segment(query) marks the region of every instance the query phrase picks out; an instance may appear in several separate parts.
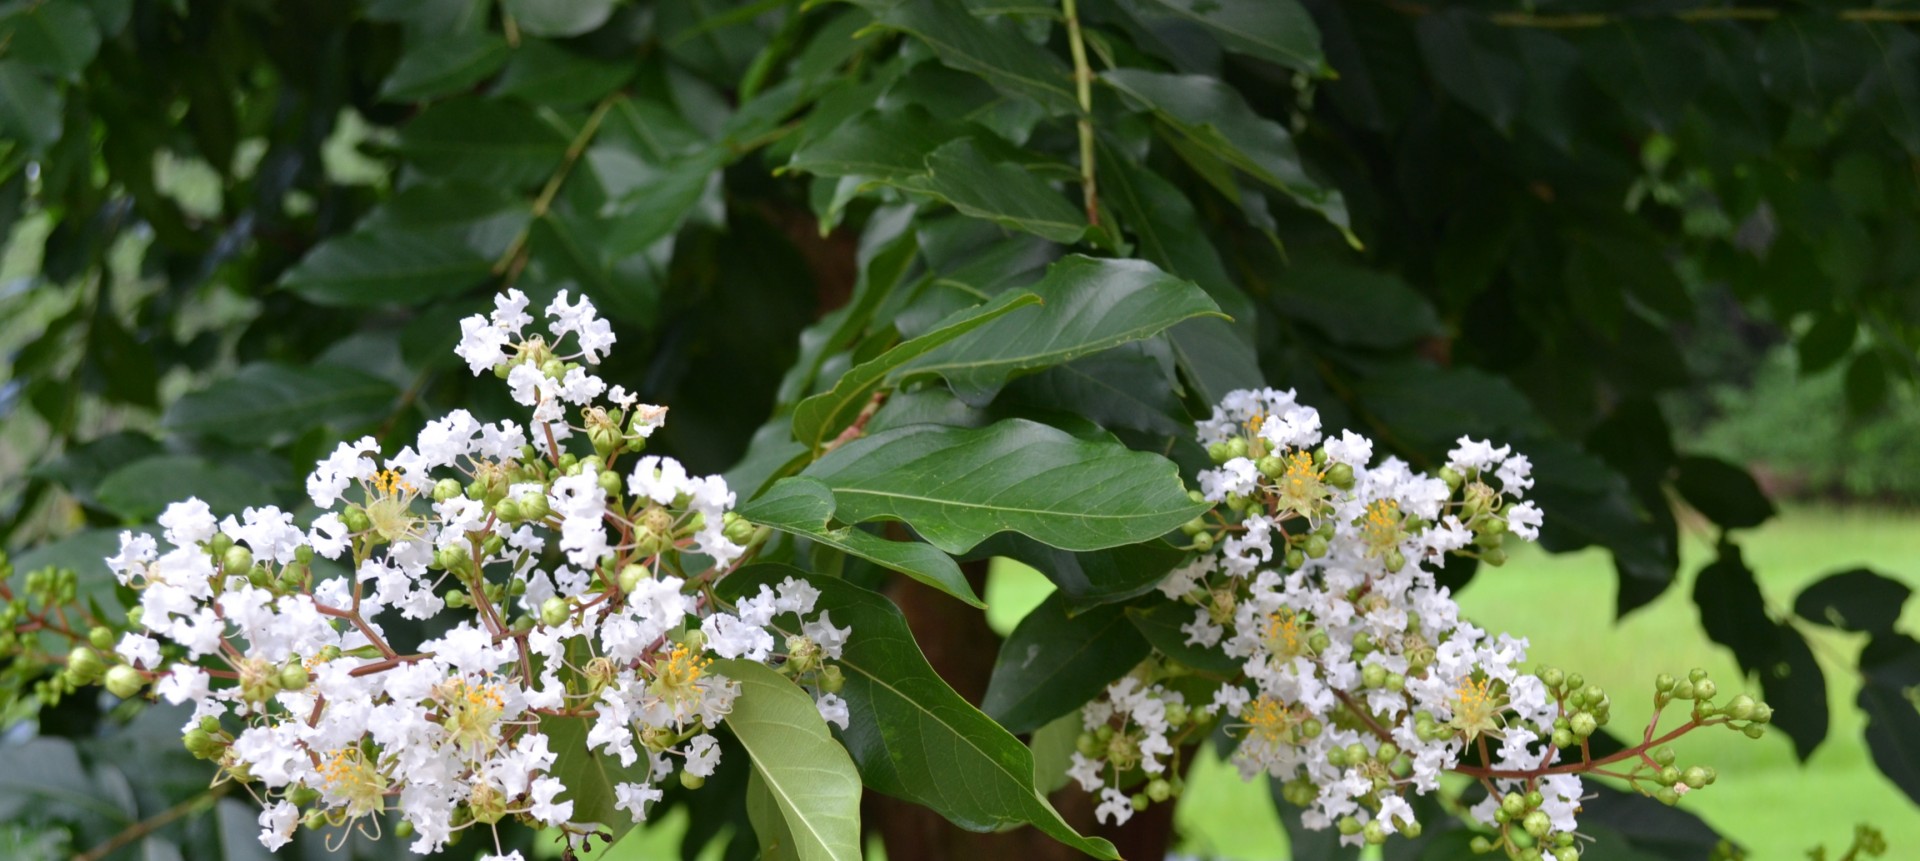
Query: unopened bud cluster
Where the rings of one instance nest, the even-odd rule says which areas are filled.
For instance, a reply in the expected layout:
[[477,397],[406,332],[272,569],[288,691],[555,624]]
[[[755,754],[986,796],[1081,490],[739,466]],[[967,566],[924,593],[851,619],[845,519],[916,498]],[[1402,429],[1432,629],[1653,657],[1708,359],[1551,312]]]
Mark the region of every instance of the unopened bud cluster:
[[[554,721],[584,721],[586,748],[644,774],[611,787],[619,810],[640,821],[669,777],[695,787],[714,771],[721,749],[711,732],[728,713],[740,688],[712,665],[714,658],[767,662],[815,690],[821,715],[845,728],[848,718],[835,663],[849,634],[823,612],[803,622],[803,635],[776,640],[775,614],[812,615],[818,591],[791,578],[723,608],[711,589],[762,536],[731,511],[735,496],[719,477],[692,477],[674,459],[639,455],[666,414],[590,373],[614,339],[589,302],[561,294],[546,310],[549,336],[525,336],[527,298],[510,290],[491,314],[465,319],[458,353],[476,373],[492,370],[533,414],[532,424],[482,423],[462,409],[429,423],[412,444],[387,457],[372,437],[339,446],[307,479],[308,494],[323,513],[301,529],[291,513],[265,506],[219,520],[199,499],[173,504],[159,519],[167,549],[149,535],[127,532],[108,566],[141,597],[124,635],[96,626],[71,648],[56,687],[101,683],[120,698],[152,693],[196,707],[183,743],[262,800],[261,840],[271,850],[286,844],[300,825],[377,828],[380,814],[397,809],[415,852],[436,852],[466,829],[512,817],[579,835],[599,824],[573,821],[577,793],[557,776]],[[13,599],[0,609],[10,649],[50,621]],[[72,582],[45,573],[28,587],[47,604],[72,601]],[[388,628],[394,618],[428,621],[429,640],[402,644]]]

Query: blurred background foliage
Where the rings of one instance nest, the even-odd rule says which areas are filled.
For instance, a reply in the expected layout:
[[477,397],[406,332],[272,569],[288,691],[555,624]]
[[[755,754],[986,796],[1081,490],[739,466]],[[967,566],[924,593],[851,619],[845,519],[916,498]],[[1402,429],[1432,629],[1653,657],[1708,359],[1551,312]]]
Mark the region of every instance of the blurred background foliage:
[[[1271,382],[1424,465],[1464,433],[1510,441],[1535,460],[1550,552],[1575,553],[1609,578],[1537,600],[1544,623],[1573,603],[1620,615],[1696,600],[1649,635],[1700,644],[1758,680],[1801,759],[1843,728],[1895,787],[1920,798],[1920,648],[1896,619],[1916,565],[1757,578],[1740,547],[1767,530],[1780,498],[1901,507],[1920,499],[1920,358],[1920,8],[1896,2],[1192,0],[872,0],[804,6],[787,0],[14,0],[0,4],[0,539],[21,571],[68,565],[106,606],[116,603],[100,559],[118,531],[191,494],[226,512],[265,501],[295,505],[306,468],[343,436],[374,432],[391,449],[451,404],[504,414],[507,404],[453,361],[456,322],[509,282],[537,297],[582,291],[617,323],[622,345],[606,375],[675,411],[657,447],[750,493],[798,453],[789,411],[850,366],[979,298],[1031,282],[1063,253],[1140,257],[1202,286],[1234,320],[1190,319],[1159,337],[1025,377],[990,399],[992,413],[1105,431],[1194,467],[1186,425],[1228,388]],[[169,737],[178,717],[91,698],[43,714],[6,714],[0,855],[220,858],[260,856],[244,798],[214,797]],[[1716,838],[1697,821],[1596,801],[1595,827],[1624,832],[1622,857],[1702,858]],[[718,778],[680,820],[684,852],[755,853],[735,787]],[[971,635],[958,604],[909,610],[924,648],[936,657]],[[872,805],[867,820],[897,857],[972,857],[959,835],[915,844]],[[900,397],[875,421],[963,421],[980,403]],[[1439,837],[1398,844],[1391,858],[1451,858]],[[1088,560],[1025,558],[1064,585]],[[983,667],[942,665],[961,692],[984,685]],[[26,687],[47,668],[13,665],[0,683]],[[400,845],[348,849],[382,858]]]

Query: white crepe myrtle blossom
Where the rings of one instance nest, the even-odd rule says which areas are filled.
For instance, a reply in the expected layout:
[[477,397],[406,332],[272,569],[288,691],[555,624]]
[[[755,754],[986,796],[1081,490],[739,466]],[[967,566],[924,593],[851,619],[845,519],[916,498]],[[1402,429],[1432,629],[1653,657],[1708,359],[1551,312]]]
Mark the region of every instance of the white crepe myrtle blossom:
[[[1593,759],[1585,741],[1607,720],[1611,702],[1603,690],[1555,670],[1523,671],[1527,640],[1485,631],[1468,622],[1434,574],[1448,554],[1500,564],[1509,536],[1532,541],[1542,524],[1541,511],[1521,496],[1533,485],[1530,460],[1504,445],[1462,437],[1435,474],[1424,474],[1395,458],[1376,459],[1374,442],[1350,430],[1326,437],[1318,412],[1297,402],[1294,392],[1266,389],[1231,392],[1197,430],[1215,465],[1199,473],[1196,498],[1216,503],[1216,510],[1184,527],[1197,554],[1161,581],[1159,593],[1192,609],[1177,638],[1181,648],[1208,650],[1234,673],[1209,677],[1158,651],[1081,710],[1084,726],[1067,775],[1099,799],[1097,818],[1122,824],[1136,811],[1178,793],[1181,750],[1222,727],[1235,742],[1232,759],[1246,780],[1276,778],[1309,829],[1338,828],[1344,844],[1381,843],[1391,835],[1421,833],[1408,795],[1436,792],[1446,771],[1473,775],[1487,796],[1470,814],[1488,830],[1474,840],[1479,851],[1503,850],[1513,859],[1577,861],[1576,815],[1585,792],[1579,773],[1638,756],[1632,778],[1665,801],[1711,780],[1711,772],[1672,769],[1670,753],[1645,745],[1613,758]],[[1663,676],[1660,701],[1694,699],[1696,725],[1722,723],[1757,736],[1768,710],[1743,696],[1717,712],[1684,684]]]
[[[639,454],[667,414],[591,373],[615,339],[588,299],[559,295],[545,310],[548,332],[529,335],[528,299],[516,289],[497,298],[492,313],[463,320],[457,353],[475,374],[493,370],[533,420],[484,422],[462,409],[428,422],[413,441],[387,456],[373,436],[342,444],[314,468],[305,489],[321,512],[303,529],[289,512],[264,506],[219,519],[199,499],[175,503],[160,518],[164,541],[126,532],[108,567],[141,597],[134,631],[80,662],[122,661],[105,674],[112,692],[129,697],[150,682],[159,698],[195,707],[184,733],[187,746],[261,799],[260,840],[270,850],[286,845],[299,827],[349,826],[376,833],[382,813],[397,812],[413,852],[435,853],[457,832],[513,817],[579,837],[603,824],[583,821],[563,760],[603,754],[645,775],[614,787],[619,814],[643,821],[669,778],[695,788],[718,767],[723,750],[711,733],[730,712],[741,688],[712,664],[715,658],[771,663],[815,693],[823,719],[848,727],[835,661],[853,632],[814,610],[819,591],[791,579],[724,605],[711,588],[743,559],[758,536],[732,513],[735,495],[719,477],[694,476],[671,458]],[[418,621],[435,633],[411,645],[396,635],[395,619]],[[768,628],[776,613],[793,613],[802,633],[788,638]]]

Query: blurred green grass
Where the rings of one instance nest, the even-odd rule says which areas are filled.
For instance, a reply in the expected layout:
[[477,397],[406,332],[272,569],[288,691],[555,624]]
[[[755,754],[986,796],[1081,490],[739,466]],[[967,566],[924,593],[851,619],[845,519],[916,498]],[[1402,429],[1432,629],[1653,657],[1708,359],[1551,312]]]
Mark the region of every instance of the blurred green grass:
[[[1703,666],[1719,680],[1722,691],[1745,690],[1731,653],[1705,639],[1691,595],[1693,575],[1713,558],[1710,535],[1683,536],[1681,580],[1653,603],[1614,623],[1615,575],[1608,555],[1596,550],[1556,556],[1524,547],[1503,568],[1484,568],[1458,599],[1477,624],[1530,638],[1530,663],[1549,663],[1578,673],[1607,689],[1614,702],[1614,732],[1634,733],[1651,708],[1653,676]],[[1852,702],[1860,684],[1853,668],[1865,638],[1813,627],[1813,647],[1825,670],[1833,722],[1828,737],[1803,767],[1796,761],[1790,740],[1776,732],[1756,742],[1727,731],[1693,733],[1675,746],[1682,762],[1713,765],[1721,775],[1716,785],[1687,799],[1685,806],[1749,849],[1754,861],[1802,860],[1807,849],[1824,843],[1835,854],[1846,847],[1855,823],[1868,822],[1885,831],[1892,858],[1920,858],[1920,810],[1874,768],[1862,737],[1862,718]],[[1795,508],[1737,538],[1771,607],[1784,612],[1801,588],[1829,573],[1864,565],[1920,589],[1920,513],[1859,509]],[[1249,861],[1287,859],[1286,842],[1262,784],[1242,784],[1231,766],[1205,759],[1197,763],[1177,812],[1182,854]],[[1005,632],[1052,588],[1039,574],[1011,563],[997,566],[988,585],[989,621]],[[1920,608],[1908,605],[1901,629],[1920,632]]]

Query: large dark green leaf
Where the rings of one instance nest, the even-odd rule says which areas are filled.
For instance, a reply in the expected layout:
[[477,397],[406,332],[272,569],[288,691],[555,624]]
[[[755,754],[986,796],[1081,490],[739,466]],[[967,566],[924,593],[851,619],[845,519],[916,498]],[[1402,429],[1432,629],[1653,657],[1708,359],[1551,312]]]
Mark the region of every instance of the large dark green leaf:
[[926,176],[913,178],[905,186],[937,195],[965,214],[1009,228],[1029,232],[1048,240],[1064,244],[1075,242],[1087,231],[1085,217],[1062,194],[1022,164],[991,160],[972,139],[964,138],[945,143],[926,157]]
[[1152,650],[1145,638],[1129,622],[1123,607],[1108,604],[1071,616],[1064,594],[1055,592],[1024,618],[1001,646],[981,708],[1012,732],[1026,734],[1094,699],[1109,683],[1127,673]]
[[266,486],[251,474],[234,466],[189,455],[158,455],[126,464],[101,481],[96,491],[99,504],[130,521],[151,520],[172,503],[194,496],[204,501],[215,514],[238,514],[247,507],[263,504],[272,498]]
[[380,89],[382,97],[396,101],[415,101],[461,92],[497,72],[507,60],[510,50],[505,39],[492,33],[476,31],[449,35],[407,50]]
[[995,536],[974,549],[970,557],[1003,556],[1030,566],[1048,578],[1068,600],[1070,609],[1076,612],[1099,605],[1130,599],[1149,591],[1188,556],[1187,552],[1158,539],[1099,550],[1076,552],[1053,547],[1020,534],[1008,532]]
[[527,39],[513,52],[493,90],[496,95],[515,97],[539,104],[558,105],[578,105],[598,100],[633,76],[635,70],[631,64],[607,61],[578,54],[544,40]]
[[1218,79],[1199,75],[1170,75],[1138,69],[1115,69],[1102,74],[1102,79],[1139,106],[1150,111],[1187,140],[1256,179],[1279,190],[1343,230],[1350,226],[1346,204],[1340,192],[1309,176],[1285,127],[1254,112],[1239,92]]
[[815,450],[821,449],[854,420],[875,392],[881,390],[888,375],[902,366],[1014,310],[1042,303],[1042,298],[1033,293],[1009,291],[982,305],[956,313],[932,330],[895,346],[878,356],[855,366],[842,375],[831,390],[802,400],[794,409],[793,430],[795,438]]
[[1700,610],[1702,626],[1714,641],[1731,648],[1743,671],[1758,676],[1768,703],[1774,707],[1773,725],[1790,735],[1801,759],[1805,760],[1826,737],[1829,721],[1824,674],[1801,633],[1791,625],[1771,619],[1752,572],[1748,569],[1735,546],[1722,544],[1721,557],[1701,571],[1695,583],[1694,600]]
[[1071,550],[1094,550],[1140,542],[1162,536],[1207,507],[1189,500],[1174,464],[1157,455],[1132,451],[1115,442],[1080,440],[1052,427],[1022,420],[1006,420],[981,429],[913,425],[854,440],[815,462],[802,473],[830,486],[837,502],[835,517],[849,524],[884,518],[908,522],[932,545],[959,554],[1000,532],[1018,532],[1051,546]]
[[[841,695],[848,701],[852,723],[840,735],[868,788],[932,808],[963,828],[986,832],[1029,822],[1063,843],[1102,859],[1118,858],[1109,842],[1078,835],[1035,789],[1033,754],[1005,729],[956,694],[929,666],[898,608],[883,597],[836,578],[811,575],[780,565],[756,565],[740,570],[721,582],[722,593],[739,595],[789,576],[805,579],[822,592],[816,607],[831,613],[834,622],[854,629],[839,663],[847,681]],[[775,627],[798,634],[791,615],[775,618]]]
[[181,397],[167,411],[161,424],[173,432],[211,436],[247,444],[275,443],[295,437],[320,424],[349,429],[384,414],[398,393],[391,383],[361,372],[330,365],[296,367],[262,363],[247,366],[207,388]]
[[0,59],[0,135],[21,140],[36,150],[52,145],[59,136],[61,99],[57,90],[34,70],[22,63]]
[[945,65],[985,78],[1003,91],[1032,99],[1057,114],[1077,111],[1069,68],[1052,54],[1028,42],[1008,21],[989,23],[974,16],[963,3],[953,0],[905,0],[901,3],[870,0],[866,4],[882,26],[910,33],[930,45]]
[[1145,11],[1155,9],[1205,28],[1226,49],[1284,65],[1311,74],[1323,74],[1328,70],[1320,48],[1319,33],[1310,14],[1295,0],[1139,0],[1125,5]]
[[504,11],[513,16],[516,23],[524,31],[535,36],[576,36],[598,28],[611,14],[616,0],[503,0]]
[[766,493],[737,509],[742,518],[825,545],[903,573],[977,607],[985,606],[951,556],[925,543],[891,541],[853,526],[830,526],[836,504],[831,490],[821,482],[804,476],[778,480]]
[[861,778],[846,750],[834,739],[810,696],[790,680],[764,664],[743,660],[715,661],[715,671],[739,683],[741,691],[725,721],[752,759],[757,776],[783,818],[795,858],[805,861],[853,861],[861,857],[859,811]]
[[598,823],[616,842],[634,826],[632,816],[616,808],[615,785],[625,782],[644,783],[649,772],[645,760],[638,760],[631,766],[623,766],[617,757],[592,751],[587,744],[590,718],[543,716],[540,720],[540,731],[547,736],[550,750],[557,756],[550,773],[565,784],[566,789],[560,799],[573,801],[573,821]]
[[1433,77],[1447,93],[1484,117],[1502,132],[1511,132],[1524,97],[1525,76],[1522,67],[1507,51],[1508,39],[1490,24],[1467,10],[1452,13],[1423,16],[1416,25],[1420,50]]
[[1831,574],[1804,588],[1795,600],[1794,613],[1804,619],[1844,630],[1882,635],[1891,633],[1913,591],[1908,585],[1863,567]]
[[1775,508],[1748,471],[1716,458],[1701,456],[1680,458],[1674,483],[1677,490],[1689,503],[1724,529],[1756,527],[1774,515]]
[[919,104],[909,103],[867,110],[810,140],[797,149],[788,161],[787,168],[822,176],[855,176],[894,181],[925,175],[927,169],[927,157],[944,144],[973,133],[968,128],[934,116]]
[[1030,288],[1043,305],[1004,316],[908,363],[895,372],[899,380],[934,375],[945,378],[962,399],[976,406],[988,402],[1010,378],[1153,335],[1184,319],[1219,315],[1216,305],[1196,285],[1170,276],[1145,261],[1098,259],[1071,255],[1050,267],[1043,278]]
[[16,10],[0,18],[0,45],[6,45],[5,57],[68,80],[76,79],[92,60],[102,42],[94,18],[85,4],[76,0],[46,0],[42,2],[17,5]]
[[1193,622],[1198,608],[1192,605],[1156,597],[1152,600],[1143,600],[1125,610],[1129,619],[1156,650],[1191,668],[1229,679],[1241,672],[1243,662],[1227,656],[1218,646],[1207,648],[1189,644],[1182,626]]
[[1088,419],[1110,429],[1126,428],[1167,436],[1185,436],[1187,424],[1184,408],[1180,405],[1170,362],[1165,360],[1167,345],[1150,341],[1141,343],[1158,348],[1158,356],[1136,348],[1142,344],[1129,344],[1013,381],[1003,397],[1006,402],[1041,413],[1057,413]]
[[436,103],[403,127],[398,145],[410,164],[429,174],[450,177],[484,185],[525,186],[545,180],[562,160],[569,142],[568,134],[522,103],[463,97]]
[[1860,666],[1864,681],[1856,701],[1867,717],[1866,740],[1877,767],[1915,802],[1920,804],[1920,709],[1910,693],[1920,686],[1920,644],[1904,634],[1877,635],[1861,653]]
[[334,238],[317,247],[285,276],[282,286],[317,304],[349,306],[392,304],[419,304],[468,289],[488,279],[494,261],[443,232],[384,231],[358,232]]
[[1440,332],[1438,316],[1424,297],[1392,274],[1358,267],[1324,263],[1297,267],[1283,274],[1271,301],[1285,316],[1306,321],[1327,334],[1334,342],[1356,346],[1380,348],[1399,346]]

